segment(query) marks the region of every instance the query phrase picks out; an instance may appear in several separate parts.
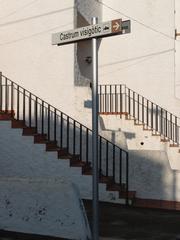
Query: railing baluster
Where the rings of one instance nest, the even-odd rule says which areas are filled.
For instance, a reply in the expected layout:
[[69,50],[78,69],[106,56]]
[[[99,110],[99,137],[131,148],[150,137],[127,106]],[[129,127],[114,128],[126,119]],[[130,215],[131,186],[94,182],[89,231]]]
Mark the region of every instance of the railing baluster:
[[23,120],[25,124],[25,101],[26,91],[27,90],[23,89]]
[[82,159],[82,126],[80,123],[80,135],[79,144],[80,144],[79,148],[80,162]]
[[66,128],[67,132],[66,130],[67,140],[66,138],[67,142],[66,140],[67,149],[68,153],[69,151],[69,116],[67,116],[67,130]]
[[100,89],[99,92],[99,111],[100,113],[103,112],[102,109],[102,87],[100,84],[99,89]]
[[17,85],[17,120],[19,120],[19,85]]
[[155,129],[157,133],[159,131],[158,124],[158,106],[156,104],[156,118],[155,116],[156,122],[156,129]]
[[86,163],[90,162],[89,161],[89,130],[90,129],[86,128]]
[[163,134],[164,136],[163,129],[163,109],[161,107],[160,120],[160,130],[161,136]]
[[179,129],[180,129],[178,125],[177,126],[177,130],[176,128],[177,134],[177,143],[179,146]]
[[57,130],[57,125],[56,127],[57,123],[57,111],[55,107],[54,109],[54,141],[58,140],[57,139],[57,132],[56,134]]
[[76,145],[76,122],[74,119],[73,124],[73,155],[75,155],[76,151],[76,147],[75,149]]
[[113,181],[115,184],[115,145],[113,143]]
[[167,110],[165,113],[165,137],[168,137],[168,123],[167,114]]
[[48,118],[47,121],[48,119],[47,126],[48,140],[49,142],[50,140],[50,106],[48,103],[48,116],[47,116]]
[[31,127],[31,99],[32,101],[31,96],[31,92],[29,95],[29,127]]
[[102,89],[102,110],[104,114],[105,110],[105,95],[103,90],[105,89],[103,87]]
[[2,111],[3,101],[3,93],[2,80],[2,72],[0,72],[0,111]]
[[129,109],[128,107],[128,112],[131,116],[131,101],[130,92],[131,94],[130,89],[128,89],[128,103]]
[[139,110],[140,108],[140,104],[139,99],[140,101],[139,96],[139,95],[138,93],[137,100],[137,119],[139,124],[140,116]]
[[122,185],[122,149],[119,149],[120,153],[119,151],[119,184]]
[[107,88],[105,84],[105,111],[107,114]]
[[[120,85],[120,113],[124,112],[123,111],[123,102],[122,89],[122,85]],[[126,99],[126,94],[125,97]]]
[[100,135],[99,146],[99,175],[103,174],[102,173],[102,138]]
[[127,107],[127,96],[128,98],[127,93],[127,87],[125,85],[125,112],[127,113],[128,112]]
[[[38,133],[38,99],[39,98],[35,97],[35,126],[37,130]],[[25,119],[24,118],[24,120],[25,120]]]
[[41,112],[41,133],[44,134],[44,101],[42,101]]
[[149,101],[147,100],[146,99],[147,103],[147,107],[146,111],[147,109],[146,114],[146,124],[148,128],[149,126]]
[[112,86],[110,84],[110,113],[112,113],[112,87],[111,89]]
[[14,115],[14,85],[12,81],[11,83],[11,116],[13,119]]
[[144,121],[144,97],[142,97],[142,123],[146,123]]
[[175,143],[176,143],[180,142],[178,140],[178,132],[177,121],[177,117],[175,117]]
[[126,154],[126,205],[129,205],[129,155],[127,151]]
[[63,114],[61,111],[60,124],[60,147],[63,148]]
[[117,85],[115,85],[115,111],[117,114],[118,110],[118,100],[117,89]]
[[8,87],[7,78],[5,78],[5,110],[7,113],[8,109]]
[[170,114],[170,139],[172,139],[172,114]]
[[151,101],[151,127],[152,131],[154,126],[153,125],[153,113],[154,115],[153,103]]
[[135,120],[135,92],[133,90],[133,116]]
[[109,153],[108,149],[109,147],[109,143],[110,142],[106,141],[106,177],[108,177],[109,167],[109,155],[108,157]]

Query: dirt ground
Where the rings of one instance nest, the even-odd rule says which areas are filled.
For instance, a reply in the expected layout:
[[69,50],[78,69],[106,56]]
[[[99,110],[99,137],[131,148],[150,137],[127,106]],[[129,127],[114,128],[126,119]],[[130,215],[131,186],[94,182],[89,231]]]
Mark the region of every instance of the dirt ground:
[[[164,240],[180,240],[180,212],[171,211],[163,210],[147,209],[126,207],[115,204],[104,203],[100,203],[99,207],[100,211],[100,235],[102,240]],[[90,224],[92,220],[92,210],[91,212],[92,202],[90,201],[84,201],[84,203]]]

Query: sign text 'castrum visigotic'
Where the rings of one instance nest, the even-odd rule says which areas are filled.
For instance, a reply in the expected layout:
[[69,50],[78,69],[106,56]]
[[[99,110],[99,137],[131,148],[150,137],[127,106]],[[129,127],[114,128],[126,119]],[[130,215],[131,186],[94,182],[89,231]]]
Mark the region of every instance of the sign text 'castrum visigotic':
[[116,19],[111,21],[93,25],[90,25],[80,28],[63,32],[55,33],[52,36],[52,45],[62,45],[75,42],[94,38],[94,37],[99,38],[107,36],[112,36],[110,35],[129,33],[130,31],[130,21],[123,21],[120,19]]

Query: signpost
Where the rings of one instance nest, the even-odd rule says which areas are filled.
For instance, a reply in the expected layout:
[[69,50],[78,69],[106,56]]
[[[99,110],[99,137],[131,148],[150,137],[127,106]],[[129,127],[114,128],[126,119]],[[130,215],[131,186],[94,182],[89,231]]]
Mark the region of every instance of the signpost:
[[118,34],[121,34],[130,33],[130,21],[122,21],[121,19],[118,19],[110,21],[103,23],[90,25],[72,30],[52,34],[52,45],[61,45],[73,43],[84,40],[88,40],[94,38],[99,38],[106,37]]
[[130,20],[122,21],[121,19],[117,19],[110,21],[98,24],[97,22],[97,18],[93,16],[92,21],[92,25],[90,25],[72,30],[63,32],[55,33],[52,36],[52,45],[59,45],[57,46],[73,43],[80,41],[92,39],[92,61],[93,65],[92,94],[92,154],[93,160],[92,158],[93,168],[93,240],[99,240],[99,209],[98,204],[99,192],[98,187],[99,181],[98,158],[98,56],[97,39],[114,35],[130,33]]

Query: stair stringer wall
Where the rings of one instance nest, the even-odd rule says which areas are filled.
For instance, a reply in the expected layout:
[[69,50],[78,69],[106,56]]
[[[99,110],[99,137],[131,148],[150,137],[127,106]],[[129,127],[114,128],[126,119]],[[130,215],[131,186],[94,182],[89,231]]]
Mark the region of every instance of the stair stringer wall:
[[[81,198],[86,199],[92,199],[92,175],[82,175],[82,169],[79,167],[70,167],[70,159],[57,159],[57,152],[47,152],[45,149],[45,144],[34,144],[34,138],[31,136],[22,136],[22,129],[11,129],[11,121],[0,121],[0,136],[1,134],[0,143],[1,148],[0,161],[0,178],[14,178],[23,178],[34,179],[38,178],[45,179],[64,179],[75,184],[79,189]],[[100,200],[102,201],[120,203],[125,203],[125,199],[119,199],[119,193],[115,191],[106,191],[106,184],[100,183],[99,186]]]
[[112,141],[117,145],[121,147],[123,146],[129,153],[129,189],[133,191],[134,189],[136,192],[136,197],[144,199],[164,200],[173,201],[180,201],[180,171],[179,164],[180,154],[177,147],[170,147],[168,142],[161,142],[160,136],[152,136],[152,132],[148,130],[143,130],[143,126],[139,126],[134,124],[134,120],[126,120],[124,116],[107,116],[103,115],[105,116],[101,116],[101,125],[100,123],[101,134],[108,139]]

